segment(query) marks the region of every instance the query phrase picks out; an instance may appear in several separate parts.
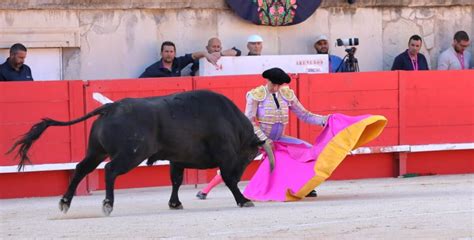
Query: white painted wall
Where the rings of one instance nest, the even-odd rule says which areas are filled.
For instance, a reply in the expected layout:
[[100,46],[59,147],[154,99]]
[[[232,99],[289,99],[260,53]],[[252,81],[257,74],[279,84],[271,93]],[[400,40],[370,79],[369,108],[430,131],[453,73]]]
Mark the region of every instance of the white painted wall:
[[[268,55],[299,54],[314,54],[313,44],[316,36],[320,34],[328,35],[333,45],[337,38],[357,37],[361,40],[356,55],[359,61],[361,71],[374,71],[389,70],[395,57],[407,48],[408,38],[415,33],[421,35],[425,41],[422,49],[432,69],[436,68],[438,55],[451,44],[453,35],[458,30],[464,30],[474,39],[474,6],[444,5],[440,6],[392,7],[364,7],[356,8],[334,7],[319,8],[309,19],[298,25],[282,27],[257,26],[242,20],[226,8],[187,8],[157,9],[135,8],[131,9],[109,8],[99,10],[87,9],[54,9],[0,10],[0,48],[5,48],[18,40],[26,42],[27,47],[55,46],[64,47],[63,79],[99,79],[132,78],[138,77],[146,67],[158,60],[161,42],[168,40],[175,42],[178,55],[204,50],[209,38],[215,36],[220,37],[225,48],[237,47],[246,55],[246,37],[251,34],[260,34],[264,40],[263,54]],[[334,55],[345,56],[344,48],[332,46],[330,50]],[[472,44],[469,50],[474,54]],[[73,48],[79,50],[69,51]]]

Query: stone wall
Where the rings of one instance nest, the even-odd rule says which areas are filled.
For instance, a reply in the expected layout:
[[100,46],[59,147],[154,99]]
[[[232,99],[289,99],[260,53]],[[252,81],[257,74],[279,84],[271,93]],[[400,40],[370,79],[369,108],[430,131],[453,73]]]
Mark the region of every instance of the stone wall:
[[[162,41],[170,40],[176,43],[178,55],[203,50],[209,37],[218,36],[226,49],[235,46],[246,52],[246,37],[251,34],[258,33],[264,38],[263,54],[314,54],[313,43],[317,34],[327,34],[333,44],[337,38],[358,37],[361,42],[356,54],[362,71],[376,71],[390,69],[394,57],[407,48],[408,38],[414,34],[422,35],[424,42],[422,51],[426,56],[433,70],[437,67],[436,60],[440,52],[451,44],[454,32],[463,29],[474,39],[474,2],[469,0],[448,1],[432,0],[396,0],[392,1],[358,0],[356,4],[350,5],[341,0],[333,1],[324,0],[321,7],[306,21],[295,26],[281,27],[255,26],[239,18],[228,8],[223,0],[213,1],[180,1],[176,0],[142,1],[118,0],[98,1],[4,0],[0,4],[0,48],[8,48],[12,42],[23,42],[29,47],[63,47],[63,79],[101,79],[137,77],[147,66],[159,59],[159,47]],[[344,49],[333,45],[330,50],[334,54],[343,56]]]

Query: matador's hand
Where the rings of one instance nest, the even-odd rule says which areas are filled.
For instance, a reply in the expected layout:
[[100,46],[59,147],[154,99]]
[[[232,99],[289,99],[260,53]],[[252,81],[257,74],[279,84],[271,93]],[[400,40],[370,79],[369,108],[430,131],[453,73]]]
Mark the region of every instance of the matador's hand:
[[322,126],[325,127],[327,123],[328,119],[330,116],[330,114],[322,117],[323,118],[322,122]]

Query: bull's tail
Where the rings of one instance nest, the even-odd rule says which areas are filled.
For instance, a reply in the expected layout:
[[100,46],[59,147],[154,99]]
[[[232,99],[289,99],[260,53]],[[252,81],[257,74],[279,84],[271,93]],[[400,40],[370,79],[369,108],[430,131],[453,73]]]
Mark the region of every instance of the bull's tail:
[[14,158],[20,157],[20,161],[18,165],[18,171],[21,171],[23,169],[26,162],[31,162],[28,153],[29,150],[32,145],[42,134],[49,126],[68,126],[85,120],[93,116],[100,114],[104,114],[114,103],[110,103],[102,106],[87,114],[77,119],[67,122],[62,122],[47,118],[42,119],[40,122],[32,126],[30,130],[14,143],[12,147],[8,150],[6,154],[11,154],[19,145],[19,148]]

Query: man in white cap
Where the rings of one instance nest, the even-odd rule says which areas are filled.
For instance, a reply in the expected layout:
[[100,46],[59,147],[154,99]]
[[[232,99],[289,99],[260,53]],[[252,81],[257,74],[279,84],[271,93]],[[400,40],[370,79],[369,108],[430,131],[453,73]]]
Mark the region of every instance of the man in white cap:
[[316,39],[315,44],[314,42],[314,47],[318,55],[319,54],[328,54],[329,60],[329,72],[341,72],[343,71],[342,60],[340,57],[333,55],[329,54],[329,50],[328,37],[325,35],[319,35]]
[[247,47],[249,51],[248,56],[257,56],[261,55],[262,47],[263,49],[263,40],[261,36],[254,34],[256,35],[250,35],[247,40]]

